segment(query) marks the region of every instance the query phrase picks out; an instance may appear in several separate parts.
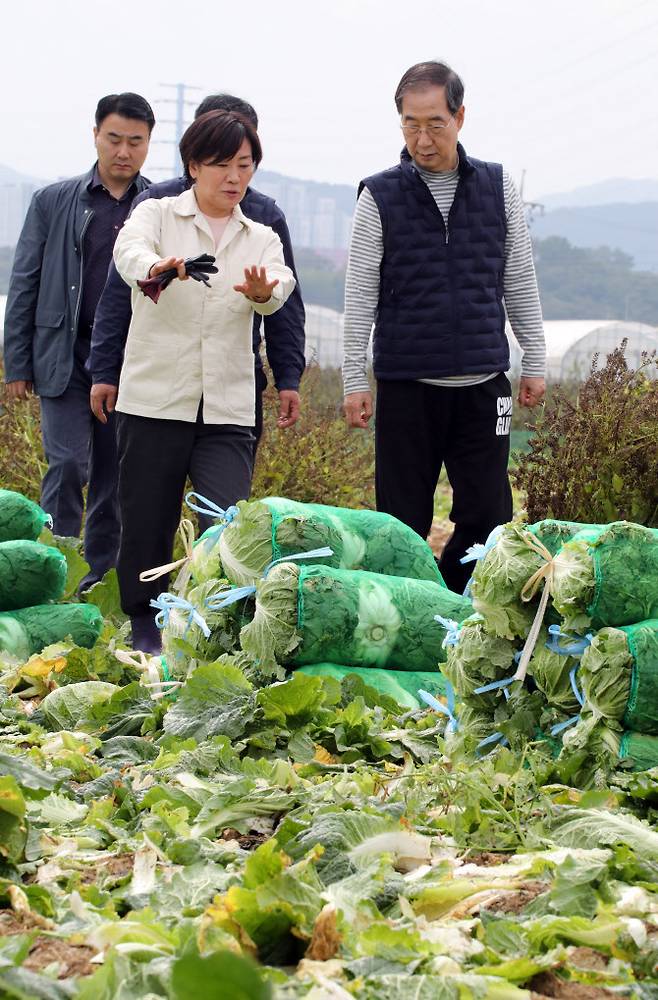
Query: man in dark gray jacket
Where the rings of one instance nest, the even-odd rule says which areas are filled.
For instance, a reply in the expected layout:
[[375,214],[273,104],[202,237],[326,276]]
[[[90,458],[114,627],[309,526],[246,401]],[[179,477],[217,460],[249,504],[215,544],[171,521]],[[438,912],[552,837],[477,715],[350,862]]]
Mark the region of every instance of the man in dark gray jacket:
[[52,515],[56,535],[78,536],[82,525],[84,487],[88,484],[84,553],[91,570],[81,585],[82,590],[97,581],[115,564],[119,537],[119,522],[115,488],[116,445],[113,426],[96,422],[89,408],[90,377],[85,369],[96,307],[106,280],[115,240],[135,197],[150,185],[139,173],[146,157],[155,120],[150,104],[138,94],[126,93],[101,98],[96,109],[94,137],[98,160],[87,174],[48,185],[34,194],[16,250],[5,314],[4,349],[5,378],[9,400],[25,400],[33,390],[40,398],[42,433],[48,468],[42,484],[41,506]]

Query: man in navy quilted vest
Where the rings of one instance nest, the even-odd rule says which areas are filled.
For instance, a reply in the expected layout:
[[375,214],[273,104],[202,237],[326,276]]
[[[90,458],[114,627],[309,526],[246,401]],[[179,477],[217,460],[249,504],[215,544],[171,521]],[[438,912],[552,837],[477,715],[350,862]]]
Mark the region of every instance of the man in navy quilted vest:
[[454,494],[450,518],[455,528],[439,563],[448,587],[461,592],[472,568],[459,562],[469,545],[484,541],[493,527],[512,518],[512,497],[507,471],[512,408],[506,316],[523,353],[518,403],[532,408],[544,398],[545,341],[531,246],[522,200],[510,176],[500,164],[472,158],[458,140],[465,120],[464,88],[460,77],[446,64],[433,61],[414,65],[403,76],[394,95],[405,145],[398,165],[365,179],[360,186],[352,234],[346,282],[344,365],[345,411],[349,426],[366,428],[374,410],[367,374],[367,349],[373,327],[373,367],[377,384],[375,426],[377,508],[396,516],[426,538],[431,528],[435,489],[444,464]]

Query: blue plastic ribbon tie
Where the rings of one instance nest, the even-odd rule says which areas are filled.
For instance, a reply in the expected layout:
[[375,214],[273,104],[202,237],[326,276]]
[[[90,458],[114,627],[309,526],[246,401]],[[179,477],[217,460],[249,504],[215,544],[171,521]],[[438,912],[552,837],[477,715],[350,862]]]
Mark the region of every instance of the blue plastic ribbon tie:
[[582,708],[585,700],[583,695],[579,689],[576,680],[576,675],[578,668],[577,664],[570,672],[569,677],[571,686],[575,696],[579,703]]
[[460,563],[463,564],[474,561],[478,561],[487,554],[486,544],[482,543],[476,543],[467,548],[466,553],[463,557],[460,558]]
[[475,694],[483,694],[494,690],[505,689],[515,681],[515,677],[514,676],[495,681],[477,688],[472,692]]
[[322,558],[334,555],[333,550],[328,546],[326,546],[305,552],[301,552],[277,558],[271,561],[264,569],[262,575],[264,580],[272,568],[276,565],[280,563],[299,560]]
[[434,620],[440,624],[446,631],[446,635],[443,640],[442,647],[453,646],[458,644],[461,630],[459,623],[452,619],[446,618],[440,615],[435,615]]
[[236,602],[254,595],[257,589],[255,585],[241,587],[227,588],[207,597],[205,601],[206,607],[210,610],[220,610]]
[[551,728],[550,732],[552,736],[557,736],[567,728],[577,723],[580,719],[580,714],[578,714],[561,723],[555,725]]
[[159,610],[154,619],[159,629],[163,629],[168,625],[172,611],[177,610],[188,614],[188,618],[185,635],[194,622],[200,628],[206,638],[210,636],[210,629],[202,616],[195,606],[185,599],[177,595],[168,592],[160,593],[157,599],[150,600],[150,606]]
[[[575,696],[582,708],[585,702],[584,696],[578,687],[576,676],[579,664],[576,664],[570,672],[569,677],[571,686]],[[576,724],[580,719],[580,713],[567,720],[552,727],[551,731],[551,735],[555,736],[560,734],[564,730],[572,725]]]
[[447,716],[449,720],[446,729],[446,733],[454,733],[458,727],[458,721],[454,714],[455,704],[455,699],[453,687],[448,682],[446,690],[447,704],[446,706],[430,693],[424,690],[419,690],[418,693],[419,698],[436,711]]
[[[237,506],[232,505],[225,509],[222,508],[213,501],[193,491],[186,493],[185,499],[186,505],[191,509],[201,514],[219,519],[224,522],[224,526],[232,522],[239,513]],[[200,502],[198,503],[194,502],[191,498]]]
[[478,751],[488,746],[499,743],[502,746],[509,746],[508,740],[504,736],[502,732],[495,732],[482,740],[475,748]]
[[493,548],[503,530],[504,525],[498,525],[492,530],[484,543],[476,543],[468,548],[464,556],[460,558],[460,563],[465,564],[473,561],[477,561],[487,555],[489,551]]
[[[557,624],[553,624],[548,627],[550,638],[545,645],[550,651],[558,654],[567,656],[580,657],[590,644],[593,638],[592,633],[587,633],[584,637],[571,635],[562,631],[561,626]],[[560,639],[568,640],[566,644],[560,644]]]

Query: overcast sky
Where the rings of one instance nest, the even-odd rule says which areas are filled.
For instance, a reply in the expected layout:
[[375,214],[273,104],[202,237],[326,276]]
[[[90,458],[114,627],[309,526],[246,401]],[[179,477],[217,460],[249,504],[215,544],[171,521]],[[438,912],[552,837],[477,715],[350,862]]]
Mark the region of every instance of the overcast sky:
[[[201,89],[189,93],[191,100],[224,89],[251,100],[260,115],[265,168],[298,177],[349,184],[396,161],[402,143],[392,97],[399,78],[410,64],[429,58],[444,58],[461,74],[466,86],[466,120],[461,136],[466,149],[479,158],[502,161],[517,180],[526,169],[525,195],[530,198],[613,177],[658,178],[658,0],[397,0],[248,0],[214,0],[99,3],[95,0],[35,0],[2,5],[0,162],[28,174],[46,179],[82,172],[94,161],[91,130],[96,99],[107,93],[133,89],[151,100],[158,118],[171,117],[171,106],[158,101],[172,93],[159,84],[183,82]],[[171,147],[153,143],[147,164],[156,180],[168,174],[153,169],[172,162]],[[153,139],[171,137],[171,126],[159,125]]]

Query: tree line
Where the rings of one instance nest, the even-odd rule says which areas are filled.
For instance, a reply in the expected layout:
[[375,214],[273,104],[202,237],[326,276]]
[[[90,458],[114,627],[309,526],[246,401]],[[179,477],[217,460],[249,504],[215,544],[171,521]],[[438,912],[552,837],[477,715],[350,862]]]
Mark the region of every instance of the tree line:
[[[632,256],[606,246],[595,248],[574,247],[562,236],[533,240],[535,261],[544,316],[548,320],[571,319],[613,319],[635,321],[658,326],[658,273],[634,270]],[[296,251],[297,267],[305,302],[343,311],[345,269],[311,249],[299,247]],[[0,294],[7,294],[14,248],[0,248]]]

